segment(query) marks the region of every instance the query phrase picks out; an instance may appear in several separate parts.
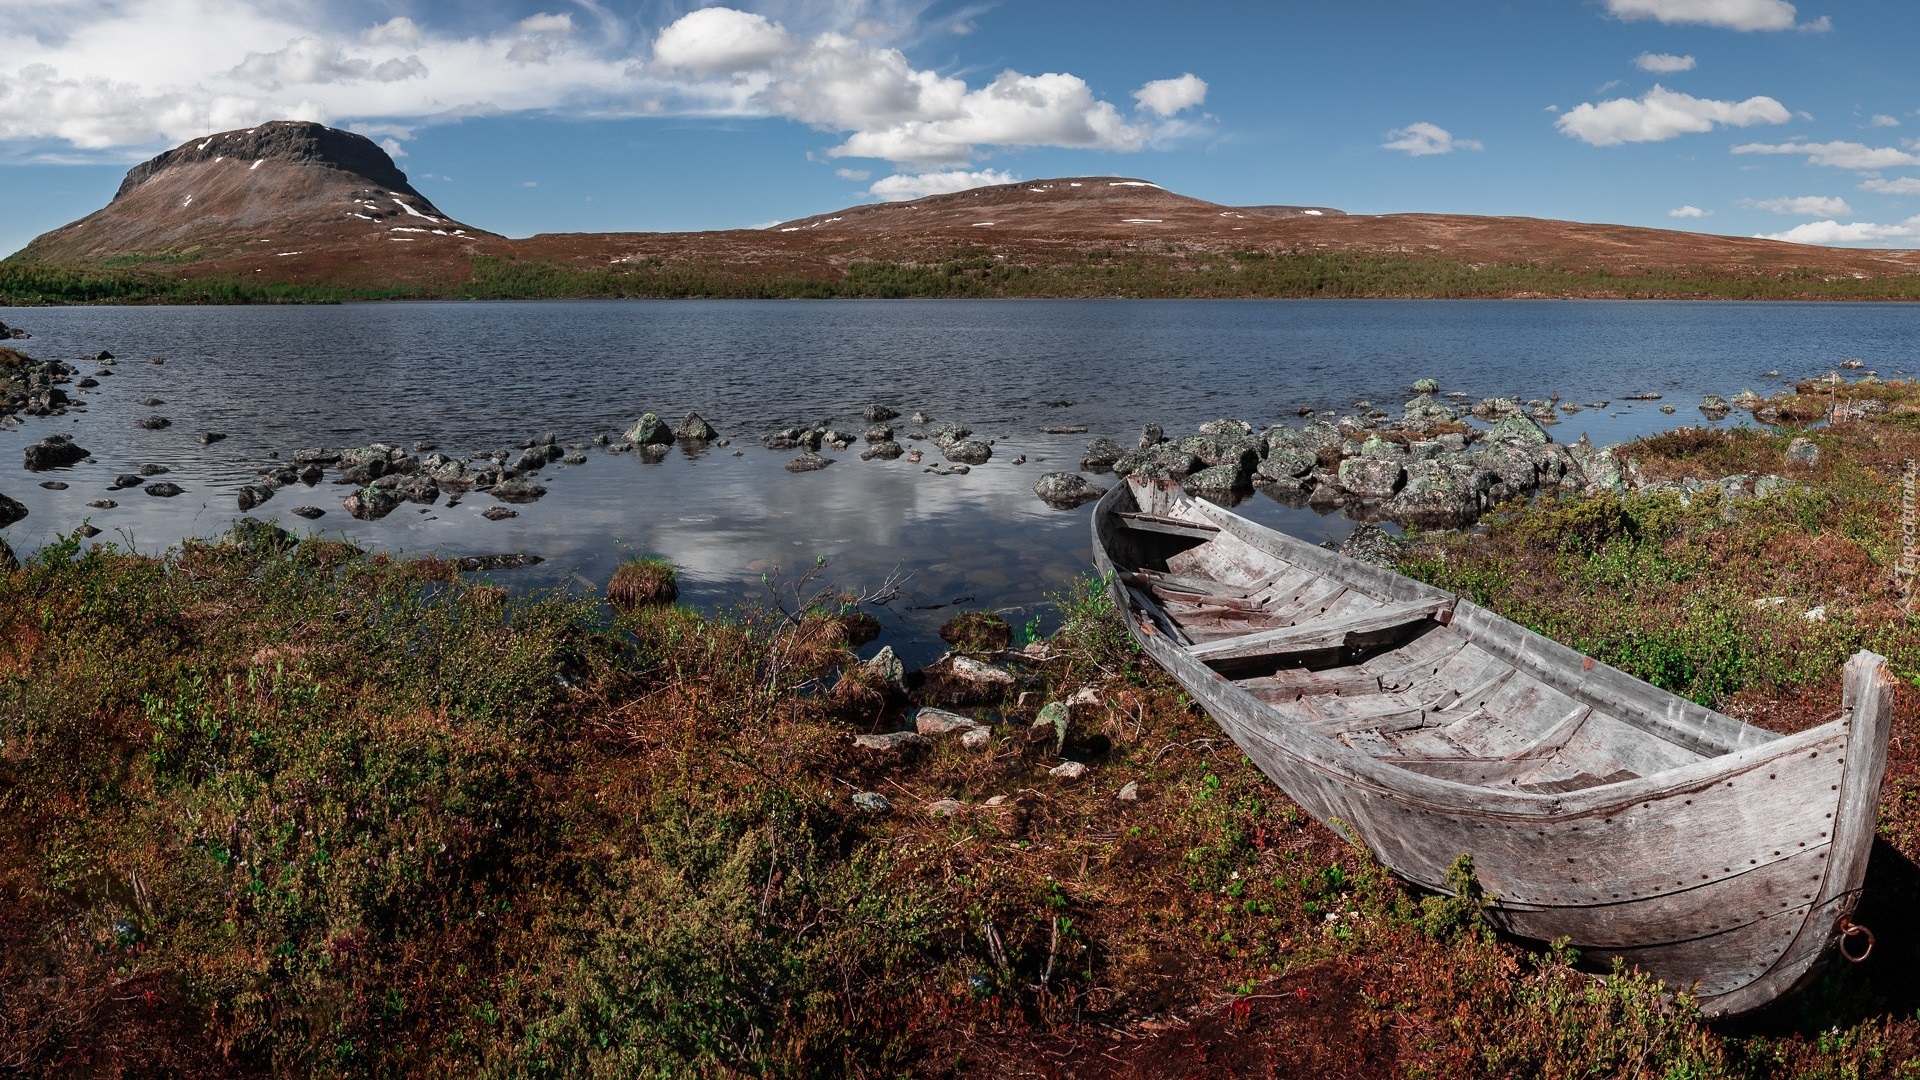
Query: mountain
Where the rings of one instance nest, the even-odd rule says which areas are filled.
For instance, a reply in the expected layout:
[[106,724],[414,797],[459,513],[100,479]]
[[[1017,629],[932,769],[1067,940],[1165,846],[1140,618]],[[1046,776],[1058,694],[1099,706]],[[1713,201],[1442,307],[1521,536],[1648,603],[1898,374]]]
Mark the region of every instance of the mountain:
[[1920,297],[1920,252],[1837,249],[1668,230],[1528,218],[1422,214],[1350,215],[1329,207],[1217,204],[1175,193],[1144,179],[1107,176],[1025,181],[900,202],[859,205],[762,229],[671,233],[558,233],[511,240],[450,219],[412,185],[384,151],[365,137],[311,123],[275,122],[192,141],[134,168],[106,208],[36,239],[8,262],[128,267],[181,278],[383,290],[402,295],[1262,295]]
[[495,235],[451,219],[415,188],[386,152],[364,136],[310,122],[277,121],[194,140],[131,169],[109,205],[85,218],[36,238],[14,258],[31,262],[175,266],[245,273],[258,272],[277,278],[310,276],[313,270],[339,272],[358,261],[374,275],[439,276],[450,258],[463,264]]

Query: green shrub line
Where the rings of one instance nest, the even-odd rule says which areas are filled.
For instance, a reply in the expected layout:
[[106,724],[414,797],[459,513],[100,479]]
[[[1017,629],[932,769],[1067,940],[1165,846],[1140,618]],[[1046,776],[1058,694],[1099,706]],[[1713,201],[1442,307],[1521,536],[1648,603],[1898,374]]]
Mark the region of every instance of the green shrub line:
[[0,263],[0,303],[12,305],[122,303],[218,304],[339,302],[390,299],[601,299],[624,298],[833,299],[1128,297],[1135,298],[1581,298],[1741,300],[1920,300],[1920,275],[1891,275],[1862,279],[1803,268],[1769,273],[1733,273],[1707,267],[1622,272],[1533,262],[1477,263],[1403,256],[1291,250],[1228,252],[1085,252],[1073,261],[1034,265],[979,249],[963,249],[928,263],[856,260],[841,270],[767,272],[725,263],[646,261],[605,267],[476,255],[464,280],[377,288],[175,276],[157,268],[194,261],[177,255],[121,256],[98,265],[68,266],[6,260]]

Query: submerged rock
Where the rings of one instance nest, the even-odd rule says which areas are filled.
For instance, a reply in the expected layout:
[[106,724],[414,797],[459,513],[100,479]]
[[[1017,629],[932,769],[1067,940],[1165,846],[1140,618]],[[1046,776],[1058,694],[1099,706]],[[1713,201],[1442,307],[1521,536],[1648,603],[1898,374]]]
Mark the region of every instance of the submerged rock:
[[89,456],[89,452],[71,441],[71,436],[56,433],[24,448],[23,453],[23,466],[28,471],[42,471],[70,466],[79,462]]
[[1043,475],[1035,484],[1033,489],[1036,495],[1051,506],[1058,508],[1071,508],[1099,498],[1107,489],[1091,483],[1077,473],[1059,472],[1050,472]]
[[311,506],[300,506],[292,509],[290,512],[295,515],[309,520],[318,518],[324,516],[325,512],[323,509]]
[[834,459],[826,458],[811,452],[807,452],[786,463],[785,467],[787,471],[797,473],[821,470],[834,463]]

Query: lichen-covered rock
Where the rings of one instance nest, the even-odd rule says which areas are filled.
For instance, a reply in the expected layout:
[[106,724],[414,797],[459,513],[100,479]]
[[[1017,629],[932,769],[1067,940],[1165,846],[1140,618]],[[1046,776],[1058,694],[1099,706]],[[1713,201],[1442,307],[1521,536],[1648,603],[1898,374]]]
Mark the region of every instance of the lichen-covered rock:
[[1483,512],[1494,476],[1474,464],[1456,459],[1434,459],[1407,463],[1403,485],[1383,509],[1383,513],[1394,520],[1418,525],[1448,525],[1465,523]]
[[360,520],[377,520],[383,518],[401,505],[404,499],[390,489],[364,488],[346,497],[343,501],[343,508],[353,517]]
[[1149,423],[1145,425],[1137,445],[1142,450],[1150,449],[1166,441],[1164,429],[1160,424]]
[[490,490],[493,497],[503,502],[514,503],[528,503],[543,497],[547,490],[542,486],[525,477],[512,477],[493,486]]
[[864,460],[880,459],[885,460],[892,460],[901,457],[905,451],[901,444],[889,439],[875,443],[861,452],[860,457]]
[[272,498],[274,491],[272,487],[262,484],[249,484],[241,487],[237,493],[237,506],[240,511],[249,511]]
[[1222,436],[1232,438],[1240,438],[1253,435],[1255,429],[1244,421],[1224,418],[1202,423],[1198,429],[1200,434],[1208,436]]
[[1766,404],[1766,400],[1750,388],[1744,388],[1730,399],[1730,403],[1733,407],[1752,412],[1761,408]]
[[1399,489],[1407,473],[1401,462],[1391,459],[1354,457],[1341,461],[1337,476],[1337,484],[1342,491],[1361,499],[1388,499]]
[[1513,413],[1499,420],[1487,434],[1485,438],[1488,443],[1495,446],[1531,447],[1551,442],[1551,437],[1535,419],[1521,413]]
[[1059,472],[1049,472],[1041,476],[1034,486],[1034,493],[1043,501],[1057,508],[1071,508],[1099,498],[1107,489],[1091,483],[1077,473]]
[[1202,464],[1198,458],[1172,444],[1163,444],[1151,450],[1131,452],[1114,464],[1113,471],[1120,476],[1137,476],[1143,479],[1169,481],[1181,480],[1201,468]]
[[1264,481],[1280,481],[1304,477],[1310,474],[1317,464],[1317,456],[1295,445],[1283,444],[1271,450],[1267,456],[1259,462],[1256,471],[1257,478]]
[[1439,386],[1436,380],[1432,378],[1422,378],[1414,382],[1411,387],[1412,391],[1420,395],[1432,395],[1438,392]]
[[1794,463],[1807,466],[1817,465],[1820,455],[1819,448],[1813,441],[1805,437],[1797,437],[1791,441],[1785,452],[1786,459]]
[[[1081,468],[1093,471],[1109,471],[1116,463],[1130,452],[1114,440],[1102,436],[1089,441],[1080,463]],[[1157,441],[1151,445],[1159,445]]]
[[930,438],[939,446],[944,447],[962,441],[972,434],[972,430],[964,425],[953,423],[949,423],[941,426],[930,433]]
[[786,463],[785,467],[787,471],[796,473],[821,470],[832,464],[834,460],[810,452],[805,453]]
[[942,445],[943,452],[949,461],[969,465],[983,464],[992,457],[992,449],[985,441],[974,439],[962,439]]
[[677,440],[704,443],[717,438],[719,433],[696,412],[690,411],[676,428],[673,433]]
[[1250,487],[1251,471],[1238,461],[1208,467],[1191,474],[1181,481],[1182,488],[1191,493],[1206,493],[1217,494],[1244,491]]
[[1577,479],[1584,494],[1619,494],[1627,491],[1622,467],[1613,447],[1596,448],[1584,434],[1581,439],[1569,448],[1570,457],[1578,473]]
[[1406,402],[1403,408],[1403,419],[1410,422],[1423,421],[1436,422],[1457,420],[1458,411],[1428,393],[1422,393]]
[[1483,420],[1500,418],[1523,412],[1521,404],[1514,398],[1487,398],[1471,407],[1471,411],[1474,416]]
[[1172,445],[1196,457],[1206,466],[1235,465],[1250,472],[1267,450],[1264,438],[1248,434],[1231,433],[1227,434],[1203,434],[1183,436],[1173,441]]
[[1725,418],[1731,412],[1731,407],[1724,397],[1716,394],[1709,394],[1704,396],[1699,406],[1699,411],[1710,419],[1717,420]]
[[897,418],[901,414],[896,410],[878,403],[870,403],[863,410],[863,418],[870,423],[877,423]]
[[652,412],[644,413],[624,434],[625,441],[636,446],[657,445],[667,445],[675,441],[673,432],[663,420]]
[[868,427],[863,434],[863,439],[870,444],[877,444],[883,442],[893,441],[895,437],[895,430],[890,426],[879,422]]

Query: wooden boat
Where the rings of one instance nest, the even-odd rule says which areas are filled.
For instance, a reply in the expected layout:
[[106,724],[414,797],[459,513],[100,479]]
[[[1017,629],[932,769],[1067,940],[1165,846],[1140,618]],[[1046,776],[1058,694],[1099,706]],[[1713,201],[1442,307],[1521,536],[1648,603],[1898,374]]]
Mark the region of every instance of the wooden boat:
[[1444,892],[1448,867],[1466,852],[1501,929],[1532,940],[1568,939],[1588,959],[1605,965],[1617,957],[1695,996],[1707,1016],[1746,1012],[1792,989],[1848,933],[1873,838],[1890,727],[1891,681],[1884,658],[1862,651],[1847,664],[1840,717],[1799,734],[1780,736],[1674,696],[1445,592],[1272,531],[1167,485],[1128,480],[1100,499],[1094,517],[1095,556],[1136,641],[1195,697],[1262,771],[1319,820],[1366,845],[1383,864],[1418,886]]

